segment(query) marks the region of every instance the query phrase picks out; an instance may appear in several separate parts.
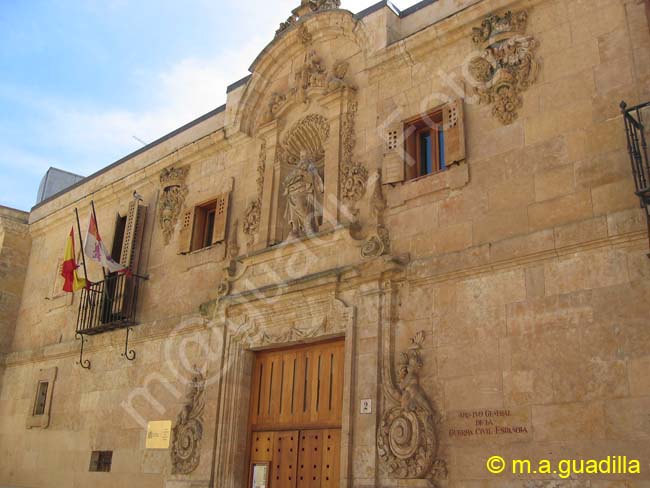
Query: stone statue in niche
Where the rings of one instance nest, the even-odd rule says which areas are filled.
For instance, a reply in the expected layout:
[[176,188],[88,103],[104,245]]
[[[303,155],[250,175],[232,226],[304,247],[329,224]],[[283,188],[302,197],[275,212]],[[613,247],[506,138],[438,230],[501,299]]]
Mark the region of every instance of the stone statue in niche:
[[324,192],[324,183],[315,164],[307,155],[307,151],[301,151],[300,160],[295,168],[285,179],[283,185],[284,189],[283,194],[286,198],[285,219],[289,226],[290,230],[289,238],[297,238],[315,234],[318,230],[322,215],[322,196]]

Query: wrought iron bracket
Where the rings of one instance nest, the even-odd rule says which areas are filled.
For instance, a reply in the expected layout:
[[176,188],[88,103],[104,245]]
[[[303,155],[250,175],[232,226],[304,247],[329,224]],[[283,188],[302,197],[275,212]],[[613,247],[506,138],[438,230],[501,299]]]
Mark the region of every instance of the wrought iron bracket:
[[126,330],[126,336],[125,347],[124,351],[121,355],[129,361],[134,361],[136,357],[136,353],[133,349],[129,350],[129,336],[131,331],[131,327],[127,327]]
[[90,370],[91,368],[91,364],[90,360],[86,359],[83,358],[84,349],[85,341],[86,340],[83,334],[76,333],[76,338],[80,338],[81,340],[81,345],[79,361],[76,363],[78,364],[84,369]]
[[643,111],[647,114],[650,109],[650,101],[633,107],[628,107],[625,102],[621,102],[620,106],[624,119],[628,148],[636,190],[636,194],[640,200],[640,206],[644,209],[648,230],[648,236],[650,242],[650,160],[648,152],[648,142],[646,138],[646,134],[647,128],[643,119]]

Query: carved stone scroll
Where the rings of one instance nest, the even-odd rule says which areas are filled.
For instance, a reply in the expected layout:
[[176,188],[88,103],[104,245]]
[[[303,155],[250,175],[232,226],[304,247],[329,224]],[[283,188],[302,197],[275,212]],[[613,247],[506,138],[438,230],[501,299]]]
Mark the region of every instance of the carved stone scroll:
[[370,201],[370,205],[373,216],[375,220],[374,225],[374,230],[364,241],[361,250],[361,256],[365,259],[369,259],[377,257],[390,252],[390,237],[388,229],[384,226],[383,215],[386,206],[386,202],[382,190],[382,185],[381,172],[378,171],[373,177],[374,189]]
[[535,54],[539,42],[532,37],[524,35],[526,29],[528,14],[524,11],[516,13],[508,11],[502,16],[491,14],[483,22],[480,27],[474,28],[473,43],[483,51],[470,61],[469,68],[470,74],[478,84],[474,89],[481,103],[492,104],[492,114],[506,126],[516,120],[519,110],[523,105],[523,91],[527,90],[537,79],[540,66]]
[[189,168],[172,168],[163,169],[160,175],[161,192],[159,212],[158,216],[159,224],[162,230],[164,239],[164,244],[168,245],[174,233],[175,227],[183,207],[188,191],[185,181]]
[[172,474],[190,474],[198,467],[200,460],[200,451],[203,434],[203,414],[205,402],[204,396],[205,390],[205,377],[202,373],[197,371],[193,377],[187,393],[186,402],[177,418],[176,424],[173,428],[171,453],[172,469]]
[[[434,479],[446,476],[445,461],[437,459],[438,445],[436,426],[437,415],[420,384],[420,372],[423,362],[420,352],[425,337],[424,332],[420,332],[411,340],[412,344],[407,351],[402,353],[398,366],[398,384],[383,384],[386,403],[377,434],[377,447],[382,466],[388,475],[400,479]],[[393,375],[387,380],[393,383]]]

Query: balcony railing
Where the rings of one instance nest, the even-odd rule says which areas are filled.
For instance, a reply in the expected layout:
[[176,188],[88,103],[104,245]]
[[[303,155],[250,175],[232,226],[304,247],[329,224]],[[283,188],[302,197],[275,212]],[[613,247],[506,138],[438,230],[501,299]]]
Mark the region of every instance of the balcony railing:
[[104,281],[92,284],[89,288],[82,290],[77,323],[77,333],[83,335],[94,335],[117,329],[128,328],[136,324],[136,314],[139,290],[142,283],[146,278],[140,276],[123,274],[108,275]]
[[648,150],[647,141],[650,136],[649,132],[650,114],[650,101],[633,107],[627,107],[626,103],[622,102],[621,107],[625,124],[628,147],[636,190],[636,195],[639,197],[641,205],[644,209],[648,225],[649,237],[650,239],[650,161],[648,155]]

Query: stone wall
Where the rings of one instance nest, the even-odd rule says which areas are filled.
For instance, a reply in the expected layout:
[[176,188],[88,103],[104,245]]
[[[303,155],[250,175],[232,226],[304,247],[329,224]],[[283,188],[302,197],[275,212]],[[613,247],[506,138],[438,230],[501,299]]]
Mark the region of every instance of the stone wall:
[[[293,27],[271,44],[254,64],[257,76],[230,91],[226,109],[33,210],[30,219],[31,248],[24,293],[0,391],[0,482],[31,487],[135,486],[180,488],[241,486],[245,474],[250,367],[255,350],[338,336],[346,337],[346,391],[343,487],[429,486],[429,477],[441,487],[644,487],[649,474],[581,477],[561,482],[552,476],[490,475],[485,468],[486,458],[583,459],[622,455],[649,463],[650,345],[647,312],[650,295],[650,264],[645,220],[634,193],[618,102],[636,103],[650,99],[650,30],[641,4],[635,0],[485,0],[458,2],[460,12],[437,10],[435,3],[401,19],[386,7],[358,21],[340,11],[326,11],[304,17],[305,32]],[[383,211],[374,180],[366,183],[354,226],[344,219],[317,236],[266,247],[260,234],[244,232],[252,202],[262,205],[258,228],[281,220],[285,208],[273,196],[280,184],[276,145],[299,118],[322,105],[349,108],[346,97],[304,89],[309,103],[281,106],[273,121],[259,122],[272,94],[287,94],[304,65],[308,48],[318,50],[326,71],[343,59],[350,63],[344,82],[357,88],[352,142],[345,135],[350,118],[328,118],[343,142],[325,156],[328,169],[348,150],[372,178],[382,166],[386,121],[395,115],[402,121],[458,97],[464,98],[466,159],[444,172],[408,182],[378,186],[386,201]],[[92,199],[97,209],[100,229],[110,250],[117,215],[126,215],[135,189],[147,207],[140,273],[149,275],[139,299],[138,324],[130,335],[135,362],[122,357],[126,330],[90,337],[83,352],[92,369],[78,366],[80,341],[74,338],[80,297],[61,294],[57,268],[77,206],[85,228]],[[493,115],[493,104],[481,103],[462,73],[477,49],[471,38],[489,13],[528,11],[526,34],[538,42],[539,77],[524,90],[517,116],[509,125]],[[409,480],[390,470],[380,452],[383,421],[410,394],[435,419],[436,449],[427,446],[427,474]],[[169,450],[145,450],[147,420],[177,420],[185,405],[192,369],[206,365],[206,384],[199,466],[189,475],[174,474]],[[161,211],[163,204],[181,212],[228,190],[231,194],[227,239],[205,250],[179,255],[181,213],[166,244]],[[58,367],[48,428],[25,429],[40,370]],[[187,190],[180,203],[164,194],[166,168],[188,168],[180,185]],[[111,474],[88,473],[90,451],[114,450]],[[365,244],[383,224],[391,239],[383,252],[368,255]],[[359,414],[360,401],[372,399],[372,414]],[[102,280],[101,269],[89,262],[89,279]],[[404,350],[422,362],[401,365]],[[30,247],[21,242],[13,252],[25,257]]]
[[22,296],[24,280],[29,257],[30,245],[27,223],[28,213],[4,207],[0,207],[0,355],[9,353]]

